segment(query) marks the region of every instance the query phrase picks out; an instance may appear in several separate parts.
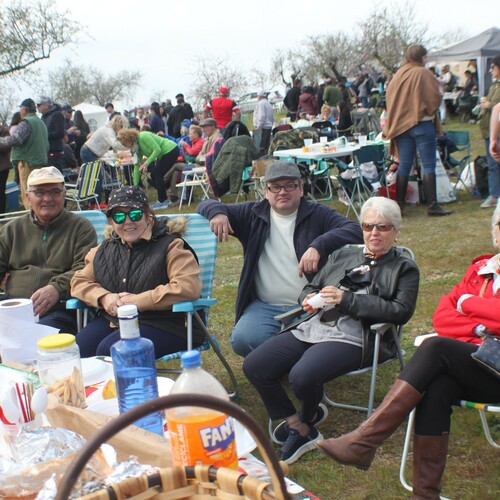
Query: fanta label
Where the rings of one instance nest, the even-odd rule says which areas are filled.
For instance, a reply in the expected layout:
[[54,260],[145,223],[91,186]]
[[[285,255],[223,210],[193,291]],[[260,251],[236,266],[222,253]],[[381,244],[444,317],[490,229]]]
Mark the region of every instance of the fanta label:
[[193,466],[200,462],[218,467],[224,467],[237,469],[238,461],[235,439],[234,427],[232,418],[222,414],[213,414],[213,416],[207,415],[193,415],[186,417],[169,416],[168,425],[171,441],[173,466]]

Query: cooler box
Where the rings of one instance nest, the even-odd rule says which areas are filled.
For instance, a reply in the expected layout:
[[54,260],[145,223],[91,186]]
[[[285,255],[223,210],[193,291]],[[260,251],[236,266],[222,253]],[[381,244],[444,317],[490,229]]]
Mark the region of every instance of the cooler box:
[[14,182],[7,182],[6,187],[7,209],[8,211],[19,210],[19,185]]

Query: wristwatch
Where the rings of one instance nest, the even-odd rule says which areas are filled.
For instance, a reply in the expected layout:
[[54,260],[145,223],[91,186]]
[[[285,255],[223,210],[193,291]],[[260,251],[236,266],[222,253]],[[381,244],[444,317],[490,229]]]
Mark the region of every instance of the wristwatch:
[[482,337],[485,336],[486,329],[487,329],[485,325],[481,324],[478,324],[474,329],[474,334],[478,336],[478,337]]

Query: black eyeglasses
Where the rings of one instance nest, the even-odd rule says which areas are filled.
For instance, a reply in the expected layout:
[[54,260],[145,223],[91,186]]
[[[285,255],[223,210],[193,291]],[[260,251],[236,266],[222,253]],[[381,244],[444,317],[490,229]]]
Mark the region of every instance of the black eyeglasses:
[[134,209],[136,210],[132,210],[129,212],[117,212],[113,213],[111,217],[113,221],[117,224],[122,224],[125,222],[127,215],[131,221],[136,222],[142,219],[142,218],[144,214],[143,210],[139,209]]
[[363,231],[368,232],[372,232],[376,227],[379,231],[383,232],[387,232],[394,228],[395,227],[391,224],[385,224],[381,223],[377,224],[367,223],[363,223],[361,224]]
[[287,183],[289,184],[281,185],[268,185],[267,188],[271,193],[278,194],[283,188],[286,192],[290,192],[294,191],[298,188],[299,184],[297,183]]
[[62,194],[64,190],[60,189],[52,189],[48,190],[40,189],[36,189],[34,190],[30,190],[29,192],[34,194],[34,196],[38,198],[42,198],[46,195],[50,196],[52,198],[56,198]]

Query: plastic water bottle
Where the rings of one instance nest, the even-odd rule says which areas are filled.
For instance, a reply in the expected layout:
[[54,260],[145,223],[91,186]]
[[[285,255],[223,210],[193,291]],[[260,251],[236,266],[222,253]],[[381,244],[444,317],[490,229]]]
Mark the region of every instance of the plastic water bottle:
[[[125,412],[145,402],[158,397],[157,375],[155,363],[154,344],[148,339],[140,337],[138,318],[138,311],[136,305],[127,305],[118,307],[118,314],[121,340],[117,341],[111,348],[111,355],[113,363],[120,415]],[[136,421],[135,425],[154,433],[163,435],[163,424],[161,412],[156,412]]]
[[[167,419],[172,449],[173,466],[193,466],[200,462],[218,467],[237,469],[238,465],[238,457],[236,447],[233,418],[214,410],[197,407],[180,407],[167,410]],[[182,354],[181,359],[183,371],[175,383],[170,394],[190,393],[209,395],[229,400],[227,392],[219,381],[201,368],[201,359],[199,351],[192,350]]]

